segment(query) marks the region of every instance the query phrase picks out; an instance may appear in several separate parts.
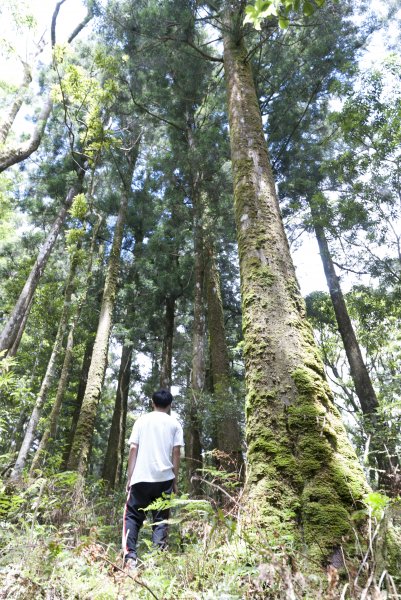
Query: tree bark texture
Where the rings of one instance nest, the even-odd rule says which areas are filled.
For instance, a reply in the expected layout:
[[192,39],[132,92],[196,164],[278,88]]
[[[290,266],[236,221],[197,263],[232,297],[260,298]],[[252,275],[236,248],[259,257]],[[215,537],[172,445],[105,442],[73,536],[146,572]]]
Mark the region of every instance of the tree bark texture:
[[213,242],[210,233],[205,233],[206,279],[209,341],[211,370],[215,409],[217,448],[224,453],[219,461],[226,471],[242,472],[243,464],[240,427],[230,382],[230,372],[229,357],[226,338],[223,306],[221,292],[220,276],[216,262]]
[[313,224],[327,283],[335,314],[338,327],[350,367],[350,371],[362,412],[365,418],[364,423],[367,434],[371,436],[369,461],[372,467],[377,469],[379,487],[384,488],[387,494],[398,495],[400,491],[400,480],[397,476],[398,459],[395,450],[395,442],[387,425],[380,420],[378,413],[379,403],[363,358],[361,350],[352,324],[341,288],[340,281],[336,273],[330,252],[324,228],[321,224],[321,215],[319,205],[318,207],[313,199],[309,204],[313,221]]
[[62,227],[67,213],[77,192],[77,187],[71,187],[68,193],[64,204],[60,210],[45,241],[40,248],[38,256],[28,278],[12,312],[0,336],[0,351],[5,350],[6,354],[14,345],[18,337],[22,335],[21,326],[25,319],[26,313],[28,311],[38,284],[43,273],[60,231]]
[[172,366],[173,344],[174,334],[175,312],[175,306],[176,300],[175,296],[167,296],[165,300],[164,338],[163,336],[160,382],[160,387],[166,389],[170,390],[172,383]]
[[94,428],[96,413],[100,397],[107,361],[108,348],[112,322],[112,316],[117,290],[117,283],[120,265],[120,255],[128,201],[128,193],[125,189],[122,193],[120,207],[115,228],[113,242],[108,265],[97,331],[87,383],[69,460],[68,469],[78,471],[82,476],[87,472],[89,454]]
[[43,380],[32,412],[27,426],[22,444],[15,464],[10,476],[11,481],[19,479],[27,461],[28,454],[35,437],[37,427],[41,414],[49,389],[53,382],[56,369],[56,363],[62,349],[64,335],[68,324],[71,300],[75,285],[75,278],[77,266],[76,260],[72,259],[65,289],[63,307],[56,336]]
[[124,344],[121,359],[119,371],[115,405],[112,420],[102,474],[103,479],[108,482],[111,488],[114,489],[119,481],[121,454],[121,440],[123,429],[123,423],[125,411],[123,407],[127,405],[130,380],[130,376],[133,348],[132,344]]
[[268,535],[294,539],[307,544],[310,554],[324,561],[347,535],[352,535],[351,514],[368,490],[364,475],[333,402],[330,389],[325,379],[324,368],[305,315],[304,303],[299,289],[282,222],[253,79],[241,27],[227,7],[224,34],[224,57],[234,188],[235,215],[239,250],[247,397],[246,406],[248,457],[247,494],[248,510]]

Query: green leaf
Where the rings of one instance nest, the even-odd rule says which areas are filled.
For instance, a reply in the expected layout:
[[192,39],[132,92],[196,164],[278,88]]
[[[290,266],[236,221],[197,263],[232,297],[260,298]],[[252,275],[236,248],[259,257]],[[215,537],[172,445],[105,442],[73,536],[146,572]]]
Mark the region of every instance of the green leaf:
[[306,1],[303,6],[303,12],[304,16],[310,16],[314,14],[315,9],[312,3],[308,1]]

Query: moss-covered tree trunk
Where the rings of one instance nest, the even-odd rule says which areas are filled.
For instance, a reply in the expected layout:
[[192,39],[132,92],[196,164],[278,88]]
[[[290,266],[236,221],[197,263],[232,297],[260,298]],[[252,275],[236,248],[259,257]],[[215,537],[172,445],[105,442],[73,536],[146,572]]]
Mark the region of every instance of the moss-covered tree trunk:
[[82,362],[81,372],[78,387],[77,395],[75,400],[73,412],[71,418],[71,422],[66,441],[63,453],[63,462],[62,460],[63,469],[66,470],[68,465],[70,454],[81,409],[87,383],[94,345],[95,336],[93,332],[90,337],[85,346],[84,356]]
[[234,188],[235,214],[239,249],[247,396],[246,405],[248,455],[247,498],[248,510],[267,534],[306,543],[311,553],[323,561],[352,533],[351,514],[368,490],[363,472],[347,436],[326,381],[322,362],[305,316],[305,311],[282,222],[250,65],[243,39],[242,14],[226,7],[224,29],[224,64],[226,81]]
[[94,428],[97,409],[100,398],[107,361],[109,341],[112,323],[112,317],[117,289],[117,283],[120,266],[120,255],[129,194],[129,189],[122,190],[120,206],[114,232],[114,236],[108,264],[102,301],[101,305],[98,325],[86,387],[68,463],[68,469],[78,471],[82,476],[87,472],[88,460]]
[[219,461],[226,470],[241,473],[243,466],[243,459],[241,447],[241,435],[239,421],[230,381],[230,372],[229,357],[225,330],[224,315],[221,291],[220,275],[215,257],[214,244],[209,227],[205,234],[205,244],[207,307],[211,374],[214,398],[217,448],[224,453]]
[[56,336],[44,376],[25,432],[24,437],[17,459],[10,476],[11,481],[19,479],[27,461],[28,455],[36,434],[36,430],[49,389],[54,380],[56,368],[56,362],[62,350],[63,344],[63,339],[67,328],[70,310],[71,298],[75,288],[75,278],[77,266],[77,260],[72,258],[64,295],[64,301],[61,315]]
[[58,236],[63,225],[68,210],[71,206],[73,199],[77,192],[78,188],[74,186],[70,188],[65,201],[58,214],[45,241],[40,248],[36,261],[22,290],[14,308],[3,329],[0,336],[0,351],[8,352],[14,345],[18,337],[22,336],[22,325],[26,320],[26,314],[29,309],[38,284],[43,273]]
[[132,343],[125,343],[122,349],[121,361],[119,370],[115,404],[113,412],[112,421],[109,434],[107,447],[102,474],[103,479],[108,482],[109,486],[114,489],[118,483],[121,467],[120,463],[121,459],[121,439],[124,435],[125,429],[125,423],[126,407],[128,399],[133,348]]
[[341,287],[340,281],[336,273],[323,225],[325,200],[320,196],[316,196],[309,202],[314,229],[338,327],[350,367],[350,371],[362,412],[364,416],[364,425],[367,433],[370,437],[370,446],[369,461],[372,467],[377,470],[379,487],[385,490],[389,495],[399,495],[401,482],[399,474],[398,457],[396,452],[394,436],[387,425],[381,419],[378,413],[379,402],[367,369],[348,311]]

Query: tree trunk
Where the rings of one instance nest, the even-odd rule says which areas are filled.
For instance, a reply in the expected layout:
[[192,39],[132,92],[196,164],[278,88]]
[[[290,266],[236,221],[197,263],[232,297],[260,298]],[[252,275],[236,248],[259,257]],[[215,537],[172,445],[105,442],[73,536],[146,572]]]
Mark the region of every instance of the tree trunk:
[[164,332],[162,351],[160,379],[160,387],[166,389],[170,390],[172,382],[172,356],[174,332],[175,310],[175,304],[176,300],[175,296],[167,296],[165,300],[165,309]]
[[396,476],[398,463],[398,459],[395,449],[395,445],[388,427],[380,419],[378,413],[379,403],[363,358],[348,311],[341,288],[340,281],[335,271],[322,221],[320,209],[313,198],[309,203],[316,237],[329,291],[333,306],[339,331],[342,339],[350,368],[351,375],[364,417],[364,423],[367,434],[371,437],[369,460],[372,467],[378,470],[378,485],[388,493],[394,495],[399,495],[401,480]]
[[107,449],[103,466],[102,478],[108,482],[111,488],[114,489],[118,483],[121,467],[120,463],[121,459],[121,441],[123,428],[124,414],[124,406],[127,404],[130,380],[130,374],[132,359],[133,348],[132,344],[125,344],[123,347],[119,372],[116,399],[108,441]]
[[194,272],[195,287],[194,292],[194,313],[193,328],[192,351],[191,395],[189,400],[188,421],[186,440],[186,453],[188,477],[192,494],[197,495],[201,493],[200,483],[196,476],[196,471],[202,467],[201,426],[199,409],[205,385],[205,329],[204,292],[204,266],[202,220],[201,200],[197,195],[196,187],[194,184],[192,197],[194,208],[193,228],[194,232],[194,253],[195,257]]
[[230,365],[225,331],[224,316],[221,292],[220,276],[215,258],[214,246],[210,231],[206,236],[205,248],[206,260],[206,276],[207,298],[209,340],[212,382],[215,408],[215,415],[217,448],[224,453],[218,461],[225,470],[241,473],[243,469],[243,460],[241,446],[241,435],[238,417],[230,381]]
[[81,409],[87,383],[90,365],[91,363],[94,344],[94,337],[91,336],[90,340],[86,343],[78,389],[73,413],[67,441],[63,454],[63,469],[67,470],[69,459],[77,425]]
[[53,102],[50,95],[49,95],[44,104],[40,113],[33,133],[30,139],[26,142],[17,147],[6,148],[0,152],[0,173],[4,171],[11,166],[23,161],[38,149],[49,117],[53,107]]
[[32,80],[31,70],[27,63],[23,62],[24,74],[23,80],[21,85],[7,114],[2,121],[0,125],[0,146],[4,144],[8,136],[10,130],[21,107],[24,100],[25,95],[30,84]]
[[22,336],[23,331],[21,327],[24,321],[27,310],[28,311],[41,276],[43,273],[52,250],[54,246],[65,219],[67,213],[77,192],[77,188],[74,186],[69,190],[64,204],[60,210],[45,241],[41,247],[37,258],[31,270],[30,274],[18,299],[13,311],[8,320],[0,336],[0,352],[4,350],[7,352],[14,346],[18,337]]
[[333,550],[342,544],[345,536],[352,535],[351,514],[360,504],[368,488],[364,475],[333,402],[330,389],[325,379],[324,368],[305,314],[305,306],[299,289],[282,222],[251,69],[243,39],[242,14],[231,10],[227,4],[224,31],[224,57],[234,188],[234,200],[239,252],[247,397],[246,404],[248,456],[247,513],[254,515],[257,524],[279,539],[291,539],[306,543],[310,553],[320,560],[326,560]]
[[92,274],[93,260],[97,235],[103,218],[99,218],[93,230],[92,238],[84,285],[84,289],[80,296],[71,316],[71,322],[66,347],[62,369],[53,406],[39,445],[33,460],[30,471],[32,473],[39,467],[45,455],[49,441],[55,439],[58,419],[68,384],[70,369],[73,357],[74,338],[74,334],[80,318],[82,309],[86,302],[92,278]]
[[53,381],[56,368],[56,362],[62,349],[63,339],[67,326],[69,317],[71,298],[74,290],[77,261],[73,258],[71,263],[65,290],[63,307],[56,336],[43,380],[32,412],[27,426],[22,444],[15,464],[10,476],[11,481],[18,480],[25,466],[29,451],[35,438],[36,430],[47,395],[49,389]]
[[120,255],[128,201],[128,190],[123,190],[121,200],[107,272],[97,331],[87,383],[69,460],[68,469],[78,471],[82,476],[87,472],[89,454],[94,428],[96,413],[100,397],[107,361],[108,348],[112,322],[112,317],[117,289],[117,283],[120,265]]
[[32,307],[33,301],[33,296],[30,302],[25,311],[24,316],[20,324],[19,330],[14,342],[7,354],[7,356],[11,357],[15,356],[19,347],[26,325]]

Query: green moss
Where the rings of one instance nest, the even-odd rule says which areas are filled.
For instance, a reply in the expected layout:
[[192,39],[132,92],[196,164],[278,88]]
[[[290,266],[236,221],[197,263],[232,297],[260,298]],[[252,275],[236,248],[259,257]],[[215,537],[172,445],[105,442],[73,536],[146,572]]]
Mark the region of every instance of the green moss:
[[323,504],[320,502],[303,502],[303,507],[302,514],[304,526],[304,538],[313,554],[317,555],[321,560],[328,556],[335,546],[343,544],[345,537],[352,533],[352,529],[348,512],[340,503],[336,502],[329,504]]
[[267,265],[263,265],[258,257],[248,257],[244,263],[244,270],[245,270],[247,279],[248,279],[260,285],[272,285],[275,281],[275,277],[271,270]]

